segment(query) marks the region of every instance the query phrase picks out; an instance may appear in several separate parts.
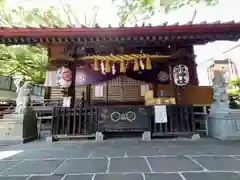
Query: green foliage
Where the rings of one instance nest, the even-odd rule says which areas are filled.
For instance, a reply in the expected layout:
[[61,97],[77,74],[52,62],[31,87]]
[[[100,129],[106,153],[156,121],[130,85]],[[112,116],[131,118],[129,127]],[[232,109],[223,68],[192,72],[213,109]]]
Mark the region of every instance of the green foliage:
[[237,79],[233,79],[229,84],[228,94],[229,93],[230,108],[237,109],[235,108],[240,108],[240,78],[235,78]]
[[48,58],[47,52],[45,48],[36,46],[9,46],[1,45],[0,48],[0,64],[1,68],[0,70],[0,74],[7,75],[21,75],[26,78],[26,79],[35,83],[40,84],[44,83],[44,78],[46,70],[46,66]]
[[120,24],[125,24],[127,21],[132,23],[138,21],[138,16],[140,15],[142,20],[148,19],[155,14],[155,13],[161,11],[159,10],[163,10],[166,12],[179,8],[186,5],[192,5],[198,3],[204,3],[208,5],[213,5],[219,2],[217,1],[219,0],[112,0],[114,4],[118,7],[118,16],[119,16],[121,20]]
[[[35,83],[40,84],[44,83],[47,62],[48,58],[47,51],[44,47],[40,46],[32,46],[28,45],[24,46],[22,45],[14,46],[10,46],[0,45],[0,74],[5,75],[21,75],[26,79]],[[14,25],[19,26],[24,26],[26,25],[31,26],[35,26],[40,24],[45,26],[52,27],[55,25],[59,26],[63,26],[67,23],[62,20],[63,19],[58,11],[53,7],[48,8],[46,11],[40,10],[39,8],[25,9],[21,6],[11,9],[6,8],[3,3],[0,2],[0,26],[10,26]]]

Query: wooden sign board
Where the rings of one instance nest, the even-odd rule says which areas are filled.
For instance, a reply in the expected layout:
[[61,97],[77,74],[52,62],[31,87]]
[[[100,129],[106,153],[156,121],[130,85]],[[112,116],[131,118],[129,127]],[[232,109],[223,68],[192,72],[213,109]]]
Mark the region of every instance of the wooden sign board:
[[155,107],[154,105],[155,119],[155,123],[167,123],[167,110],[165,105],[156,105]]

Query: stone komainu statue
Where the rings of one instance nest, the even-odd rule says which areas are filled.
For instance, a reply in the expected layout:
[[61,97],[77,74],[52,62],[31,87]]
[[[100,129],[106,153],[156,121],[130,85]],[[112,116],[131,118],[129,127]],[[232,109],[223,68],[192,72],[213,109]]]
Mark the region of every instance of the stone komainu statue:
[[17,94],[16,105],[15,113],[20,114],[22,114],[26,106],[29,106],[31,102],[31,99],[32,87],[29,82],[25,82],[22,80],[16,79],[14,82],[15,86],[16,84],[17,90],[16,89]]
[[229,112],[230,109],[229,108],[228,96],[227,89],[227,84],[225,78],[221,75],[217,75],[217,76],[213,78],[212,82],[213,84],[212,89],[213,87],[213,99],[214,101],[211,107],[210,111],[212,111],[212,113],[224,113]]

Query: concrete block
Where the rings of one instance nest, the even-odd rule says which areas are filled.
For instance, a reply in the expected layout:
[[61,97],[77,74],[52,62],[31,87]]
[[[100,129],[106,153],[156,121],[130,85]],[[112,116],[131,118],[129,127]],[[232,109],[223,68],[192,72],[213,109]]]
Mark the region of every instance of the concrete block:
[[147,132],[143,132],[142,135],[142,140],[146,141],[151,140],[151,132],[149,131],[145,131]]
[[98,130],[96,133],[95,140],[100,141],[102,141],[104,138],[104,136],[102,132],[98,132]]
[[48,136],[47,138],[46,136],[46,142],[53,142],[53,137],[52,136]]

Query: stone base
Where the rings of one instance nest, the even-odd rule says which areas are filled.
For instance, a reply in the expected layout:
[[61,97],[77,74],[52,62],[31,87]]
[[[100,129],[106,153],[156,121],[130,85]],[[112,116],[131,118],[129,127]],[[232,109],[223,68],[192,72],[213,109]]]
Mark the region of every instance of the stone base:
[[148,141],[146,140],[151,140],[151,132],[149,131],[145,131],[147,132],[142,133],[142,140]]
[[225,114],[221,113],[217,114],[212,114],[209,116],[208,123],[208,130],[209,136],[210,136],[223,140],[240,140],[240,111],[232,111],[229,113]]
[[104,136],[102,132],[98,132],[98,130],[96,133],[95,140],[100,141],[102,141],[104,138]]
[[46,142],[52,142],[56,140],[51,136],[48,136],[47,138],[46,136]]
[[23,127],[23,117],[22,119],[19,115],[19,119],[15,118],[10,118],[10,115],[9,118],[5,118],[0,120],[0,138],[1,140],[5,140],[10,141],[10,140],[17,141],[22,141]]
[[22,143],[24,143],[38,139],[37,138],[37,123],[36,116],[34,112],[31,107],[27,107],[25,110],[24,114],[8,114],[3,117],[4,118],[0,120],[0,141],[9,141],[7,142],[14,141],[18,141]]

